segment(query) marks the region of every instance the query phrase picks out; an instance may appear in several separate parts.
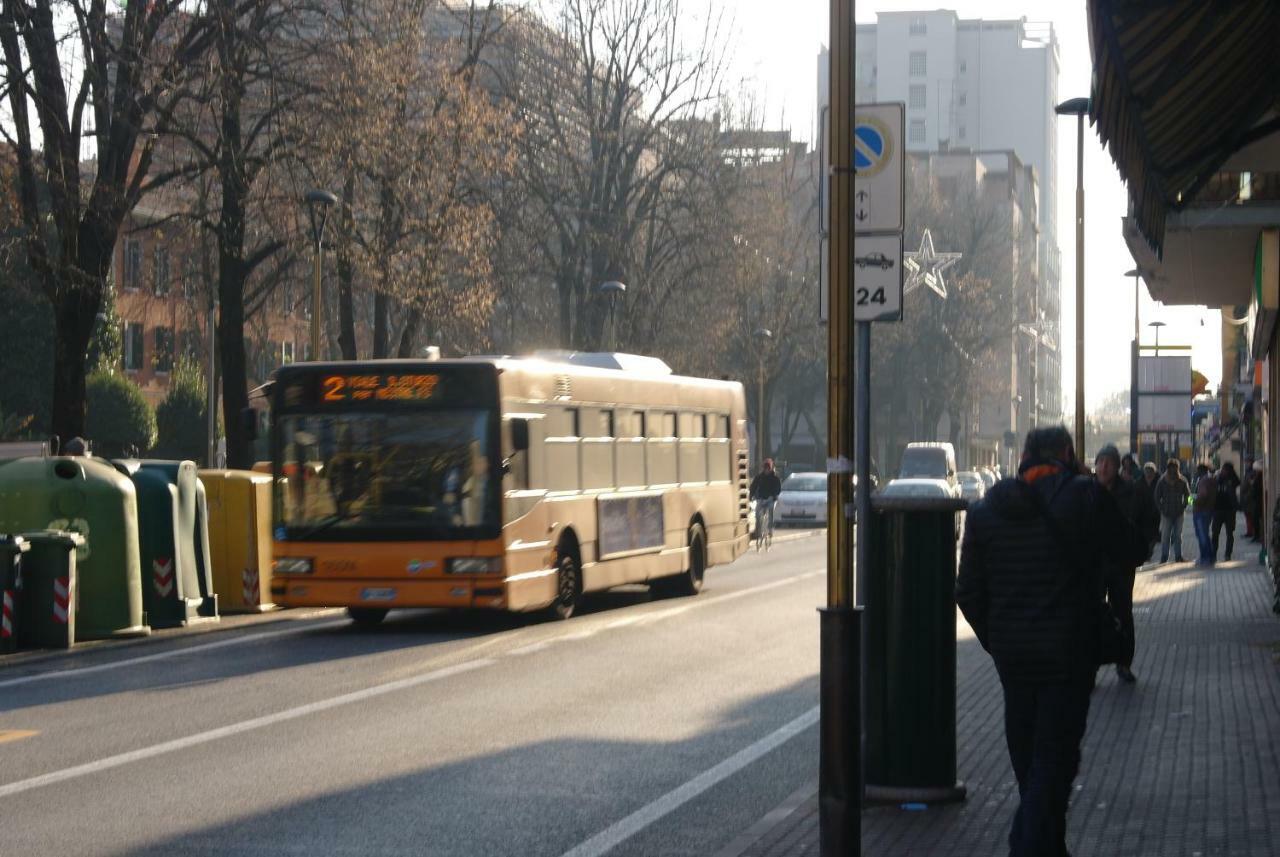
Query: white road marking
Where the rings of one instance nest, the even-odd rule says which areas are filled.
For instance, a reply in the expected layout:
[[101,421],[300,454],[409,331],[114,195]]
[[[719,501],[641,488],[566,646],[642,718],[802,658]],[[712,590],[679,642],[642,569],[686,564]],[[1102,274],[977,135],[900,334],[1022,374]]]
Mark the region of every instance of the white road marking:
[[0,798],[85,776],[165,754],[186,749],[239,734],[418,686],[493,665],[496,661],[488,658],[436,670],[413,677],[386,683],[221,727],[192,735],[108,757],[95,761],[0,786]]
[[257,641],[304,633],[314,630],[347,624],[347,620],[332,620],[294,628],[249,634],[204,644],[172,649],[153,654],[88,666],[39,673],[0,681],[0,688],[12,687],[63,678],[75,677],[177,657],[235,646]]
[[819,708],[815,707],[794,720],[621,820],[565,853],[562,857],[600,857],[648,826],[749,765],[818,722]]

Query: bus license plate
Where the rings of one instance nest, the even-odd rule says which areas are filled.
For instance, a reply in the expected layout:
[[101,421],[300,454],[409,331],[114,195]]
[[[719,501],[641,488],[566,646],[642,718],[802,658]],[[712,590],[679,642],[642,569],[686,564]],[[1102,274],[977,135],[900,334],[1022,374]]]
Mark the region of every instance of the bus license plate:
[[362,601],[382,601],[393,600],[397,594],[395,588],[367,588],[360,591],[360,597]]

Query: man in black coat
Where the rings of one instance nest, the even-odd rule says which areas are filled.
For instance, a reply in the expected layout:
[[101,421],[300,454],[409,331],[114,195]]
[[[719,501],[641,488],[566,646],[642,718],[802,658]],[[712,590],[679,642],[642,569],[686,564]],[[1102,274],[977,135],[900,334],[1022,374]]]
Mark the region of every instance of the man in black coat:
[[1109,658],[1099,650],[1101,624],[1114,623],[1104,599],[1103,563],[1107,558],[1132,562],[1139,540],[1108,494],[1079,472],[1069,432],[1063,427],[1036,429],[1028,435],[1017,479],[1004,479],[968,511],[955,599],[985,650],[993,657],[1004,691],[1006,740],[1021,799],[1009,836],[1010,857],[1065,857],[1066,812],[1080,754],[1097,667]]

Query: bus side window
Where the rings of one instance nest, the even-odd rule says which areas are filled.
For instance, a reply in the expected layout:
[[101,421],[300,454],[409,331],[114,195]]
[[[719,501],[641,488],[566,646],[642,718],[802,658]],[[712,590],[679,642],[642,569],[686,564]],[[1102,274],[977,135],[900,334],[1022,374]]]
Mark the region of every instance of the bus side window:
[[652,412],[648,415],[647,424],[650,432],[646,442],[647,450],[646,460],[647,470],[647,482],[649,486],[675,484],[678,480],[677,455],[676,414],[672,412]]
[[[524,418],[514,418],[504,423],[504,438],[503,443],[504,455],[509,465],[506,490],[527,490],[530,486],[530,464],[531,452],[529,448],[532,429],[530,421]],[[525,433],[526,448],[522,450],[517,448],[514,435],[521,432]]]
[[582,489],[609,489],[614,487],[614,412],[610,409],[594,409],[584,409],[583,413],[586,432],[581,442]]
[[705,416],[701,414],[681,413],[679,417],[679,480],[683,483],[705,483],[707,479],[707,453]]
[[545,441],[546,489],[553,491],[577,491],[581,489],[580,457],[579,412],[577,408],[550,408],[547,416],[551,423],[548,427]]
[[708,415],[709,428],[708,435],[708,479],[713,482],[722,482],[731,480],[732,466],[732,455],[729,437],[729,420],[727,415]]
[[616,487],[624,488],[642,487],[646,484],[645,465],[644,415],[641,411],[619,410],[616,419],[615,461]]

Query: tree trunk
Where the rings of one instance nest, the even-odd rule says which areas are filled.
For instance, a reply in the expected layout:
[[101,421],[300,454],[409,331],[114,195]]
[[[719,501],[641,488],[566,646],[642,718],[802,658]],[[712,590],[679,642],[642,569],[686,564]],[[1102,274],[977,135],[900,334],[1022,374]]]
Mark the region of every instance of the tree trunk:
[[101,301],[101,294],[86,294],[83,289],[65,291],[53,307],[55,330],[51,428],[62,444],[73,437],[83,436],[85,431],[86,359],[90,339],[92,335],[92,324],[85,321],[94,319]]
[[384,359],[390,356],[390,342],[391,338],[390,325],[390,302],[388,297],[384,292],[374,292],[373,317],[373,348],[372,355],[374,359]]
[[414,356],[418,331],[421,325],[422,318],[420,309],[414,307],[409,312],[402,331],[397,354],[399,358],[406,359]]

